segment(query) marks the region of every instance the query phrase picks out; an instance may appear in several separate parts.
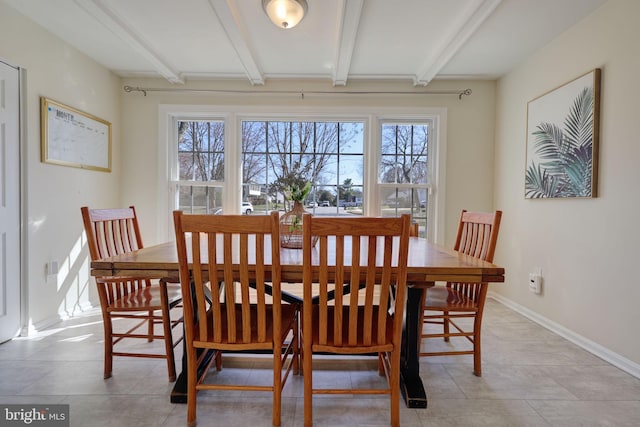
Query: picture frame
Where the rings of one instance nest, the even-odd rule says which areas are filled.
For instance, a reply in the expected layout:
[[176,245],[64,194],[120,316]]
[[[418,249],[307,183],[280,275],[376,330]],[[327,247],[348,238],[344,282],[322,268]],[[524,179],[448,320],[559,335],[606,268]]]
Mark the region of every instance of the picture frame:
[[597,181],[600,109],[600,88],[601,70],[597,68],[528,102],[527,107],[527,139],[525,177],[525,199],[560,198],[592,198],[597,196]]
[[112,136],[111,123],[90,114],[45,97],[41,97],[41,162],[98,171],[111,172],[111,140]]

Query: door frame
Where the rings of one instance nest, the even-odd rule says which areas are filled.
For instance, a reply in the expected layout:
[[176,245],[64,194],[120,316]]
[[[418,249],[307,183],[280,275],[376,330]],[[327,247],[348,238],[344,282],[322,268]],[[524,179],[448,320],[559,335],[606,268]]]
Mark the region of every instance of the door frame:
[[28,290],[27,281],[28,274],[27,263],[27,229],[25,226],[26,222],[27,202],[26,198],[27,158],[26,146],[27,136],[27,82],[27,73],[25,68],[13,64],[4,58],[0,56],[0,62],[14,69],[18,72],[18,162],[18,218],[19,224],[18,241],[19,249],[18,253],[19,295],[20,300],[19,309],[19,329],[18,336],[28,336],[29,330]]
[[20,232],[19,231],[20,248],[20,336],[28,336],[30,331],[28,272],[28,229],[25,225],[27,222],[27,150],[27,91],[27,70],[22,67],[17,67],[19,71],[19,153],[20,161],[19,182],[19,206]]

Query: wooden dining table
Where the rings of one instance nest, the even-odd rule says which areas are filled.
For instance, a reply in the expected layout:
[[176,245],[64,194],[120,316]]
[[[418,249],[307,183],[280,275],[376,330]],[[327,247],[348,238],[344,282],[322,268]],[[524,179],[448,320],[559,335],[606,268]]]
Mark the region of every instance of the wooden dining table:
[[[429,242],[425,238],[411,237],[409,245],[408,270],[408,281],[409,285],[402,342],[401,389],[406,405],[411,408],[426,408],[427,404],[426,392],[419,373],[419,357],[420,335],[422,328],[421,310],[423,295],[426,288],[433,286],[437,282],[504,282],[504,268]],[[91,262],[91,276],[143,275],[147,277],[162,278],[175,282],[179,281],[179,267],[175,242],[167,242],[128,253]],[[281,274],[283,282],[302,283],[302,250],[281,248]],[[182,372],[177,379],[171,394],[171,403],[186,403],[186,364],[183,356]]]

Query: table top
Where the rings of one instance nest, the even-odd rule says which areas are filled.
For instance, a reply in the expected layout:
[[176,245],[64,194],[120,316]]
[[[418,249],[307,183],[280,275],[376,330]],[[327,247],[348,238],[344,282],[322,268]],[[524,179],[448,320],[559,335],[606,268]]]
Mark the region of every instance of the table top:
[[[476,282],[504,282],[504,268],[429,242],[425,239],[411,236],[409,246],[408,269],[408,282],[413,284],[428,283],[439,281]],[[95,276],[124,275],[134,275],[138,274],[150,277],[177,279],[179,267],[175,242],[167,242],[158,245],[146,247],[136,251],[91,262],[91,275]],[[302,280],[302,250],[281,248],[280,256],[283,281],[298,282]]]

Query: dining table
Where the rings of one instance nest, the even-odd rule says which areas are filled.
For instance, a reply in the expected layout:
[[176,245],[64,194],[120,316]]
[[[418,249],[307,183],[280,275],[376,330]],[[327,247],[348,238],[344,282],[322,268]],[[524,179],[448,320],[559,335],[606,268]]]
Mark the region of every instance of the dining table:
[[[419,365],[420,336],[422,329],[422,303],[425,290],[439,282],[504,282],[504,268],[468,255],[451,250],[420,237],[410,237],[407,273],[408,289],[402,343],[401,380],[401,391],[406,404],[409,408],[427,408],[427,398],[423,382],[420,376]],[[175,242],[171,241],[91,262],[91,275],[97,277],[134,275],[162,279],[175,283],[179,283],[179,266]],[[281,248],[281,281],[289,283],[302,283],[302,250],[298,249]],[[187,390],[186,371],[186,361],[183,354],[182,370],[172,390],[170,399],[172,403],[186,403]]]

